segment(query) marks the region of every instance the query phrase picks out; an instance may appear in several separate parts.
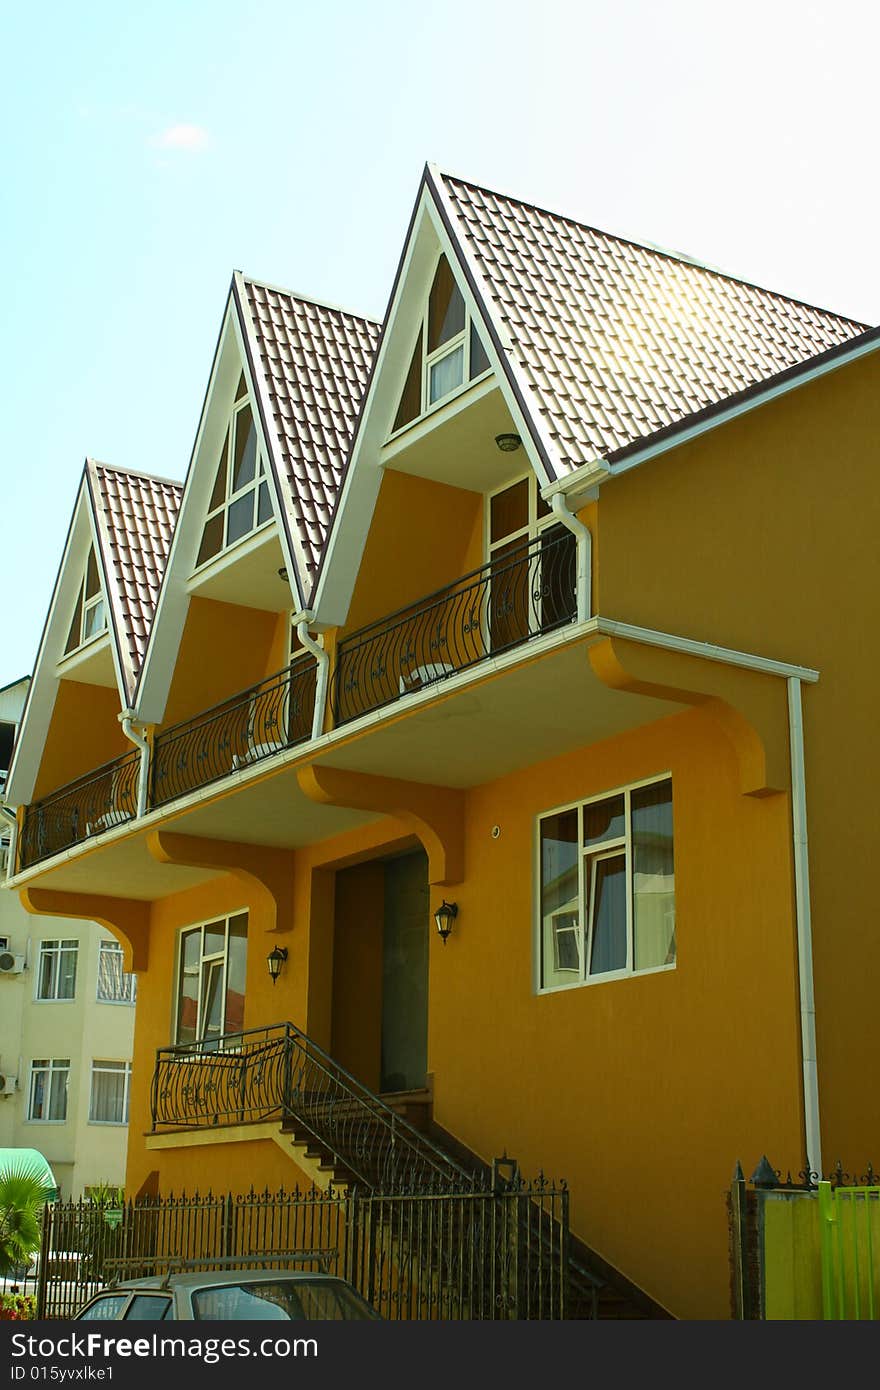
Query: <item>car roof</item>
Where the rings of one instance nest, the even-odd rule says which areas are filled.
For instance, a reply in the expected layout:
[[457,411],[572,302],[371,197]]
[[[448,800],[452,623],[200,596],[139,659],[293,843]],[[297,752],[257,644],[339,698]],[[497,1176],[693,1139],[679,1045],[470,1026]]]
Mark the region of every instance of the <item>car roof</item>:
[[241,1268],[218,1271],[204,1270],[199,1271],[171,1272],[166,1275],[156,1275],[134,1280],[119,1281],[109,1292],[122,1292],[138,1290],[168,1291],[178,1288],[216,1287],[225,1284],[235,1285],[243,1282],[275,1282],[280,1279],[300,1281],[343,1282],[337,1276],[315,1271],[292,1270],[288,1269],[264,1270]]

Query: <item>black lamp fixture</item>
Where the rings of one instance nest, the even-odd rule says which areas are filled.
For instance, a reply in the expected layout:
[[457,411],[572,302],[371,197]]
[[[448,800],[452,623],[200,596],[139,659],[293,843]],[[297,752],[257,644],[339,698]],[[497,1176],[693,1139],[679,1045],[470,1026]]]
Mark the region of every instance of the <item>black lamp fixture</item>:
[[282,566],[277,571],[279,578],[283,581],[288,581],[288,571],[286,566]]
[[276,945],[267,957],[267,964],[270,977],[274,986],[279,976],[283,963],[288,959],[288,949],[285,947],[280,947]]
[[449,903],[444,899],[441,905],[434,914],[438,932],[444,945],[451,932],[453,923],[458,913],[458,907],[456,903]]
[[517,433],[501,433],[495,436],[495,443],[499,450],[503,452],[514,452],[521,446],[522,442],[521,438]]

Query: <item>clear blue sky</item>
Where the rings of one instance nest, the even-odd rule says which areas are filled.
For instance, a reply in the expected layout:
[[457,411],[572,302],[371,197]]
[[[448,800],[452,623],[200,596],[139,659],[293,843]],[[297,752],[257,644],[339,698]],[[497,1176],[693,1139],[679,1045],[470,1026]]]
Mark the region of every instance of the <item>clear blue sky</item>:
[[724,269],[872,323],[880,322],[877,264],[876,7],[842,0],[833,5],[745,0],[723,6],[689,0],[467,0],[431,6],[387,0],[326,0],[317,6],[273,0],[160,0],[148,6],[54,0],[31,7],[2,3],[4,332],[2,336],[4,601],[0,616],[0,687],[32,667],[85,456],[182,479],[189,457],[232,268],[382,317],[424,160],[607,229],[691,253]]

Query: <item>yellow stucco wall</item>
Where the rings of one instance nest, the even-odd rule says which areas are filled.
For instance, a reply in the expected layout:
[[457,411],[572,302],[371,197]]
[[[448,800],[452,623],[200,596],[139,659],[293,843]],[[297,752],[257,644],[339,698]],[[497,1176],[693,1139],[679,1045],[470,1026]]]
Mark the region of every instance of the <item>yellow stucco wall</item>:
[[123,733],[117,717],[120,710],[118,690],[105,687],[88,685],[68,680],[60,680],[52,718],[43,751],[32,800],[37,799],[134,748]]
[[[847,366],[603,487],[599,607],[603,615],[815,667],[821,680],[803,691],[817,1037],[823,1154],[828,1167],[840,1156],[849,1169],[860,1170],[880,1147],[880,1113],[857,1065],[874,1050],[875,981],[880,975],[880,934],[875,930],[873,872],[880,825],[870,776],[875,761],[877,649],[872,637],[880,619],[880,491],[876,482],[880,453],[880,406],[875,355]],[[776,1167],[788,1162],[769,1151]]]
[[251,686],[283,665],[282,618],[280,614],[194,597],[190,603],[166,706],[164,726],[199,714],[225,698]]
[[479,494],[387,469],[384,473],[372,523],[344,631],[348,632],[428,595],[483,563],[482,518],[482,499]]

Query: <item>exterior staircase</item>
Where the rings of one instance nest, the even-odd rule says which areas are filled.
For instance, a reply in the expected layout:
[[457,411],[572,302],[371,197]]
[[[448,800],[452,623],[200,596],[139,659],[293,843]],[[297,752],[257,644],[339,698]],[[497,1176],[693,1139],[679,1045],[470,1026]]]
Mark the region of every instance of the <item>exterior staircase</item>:
[[[384,1254],[397,1261],[409,1240],[408,1260],[414,1258],[415,1245],[389,1215],[396,1200],[445,1199],[446,1223],[418,1245],[418,1259],[430,1266],[430,1279],[440,1279],[451,1248],[463,1244],[465,1211],[470,1212],[468,1240],[476,1236],[481,1256],[493,1263],[524,1259],[550,1271],[567,1257],[565,1317],[580,1319],[668,1318],[667,1314],[567,1231],[567,1193],[539,1179],[531,1185],[522,1181],[513,1160],[497,1160],[490,1166],[433,1123],[430,1092],[409,1092],[383,1097],[373,1093],[295,1026],[289,1023],[213,1041],[211,1049],[199,1054],[199,1044],[159,1050],[153,1086],[153,1127],[233,1124],[281,1117],[280,1143],[324,1191],[345,1189],[371,1204],[386,1229]],[[550,1190],[564,1198],[565,1220],[561,1226],[556,1208],[544,1200]],[[529,1312],[529,1291],[517,1295],[526,1310],[508,1316],[548,1316]],[[469,1301],[490,1296],[471,1278]]]

